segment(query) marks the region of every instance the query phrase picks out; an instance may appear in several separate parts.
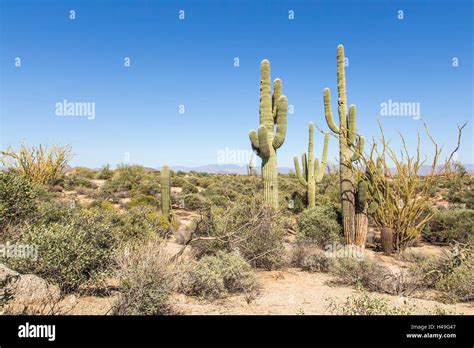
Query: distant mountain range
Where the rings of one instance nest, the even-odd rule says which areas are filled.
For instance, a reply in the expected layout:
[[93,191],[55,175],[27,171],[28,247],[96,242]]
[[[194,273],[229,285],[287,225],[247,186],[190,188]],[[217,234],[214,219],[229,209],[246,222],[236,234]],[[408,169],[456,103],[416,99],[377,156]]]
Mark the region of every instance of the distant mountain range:
[[[229,164],[225,164],[221,165],[217,164],[213,165],[211,164],[207,165],[193,167],[189,166],[171,166],[171,170],[175,171],[190,172],[190,171],[211,173],[214,174],[234,174],[247,175],[247,166],[242,166]],[[290,172],[294,172],[294,167],[279,167],[277,171],[281,174],[287,174]],[[429,173],[430,169],[430,165],[423,165],[420,171],[420,175],[425,175]],[[474,164],[463,164],[469,174],[474,174]],[[162,168],[153,168],[145,167],[146,171],[158,170]],[[66,172],[72,171],[73,167],[67,167]],[[260,173],[260,167],[256,167],[257,173]],[[3,170],[4,168],[0,166],[0,170]],[[95,170],[100,170],[100,168],[96,168]]]
[[[188,172],[192,171],[199,172],[204,172],[218,174],[247,174],[247,167],[245,166],[232,165],[207,165],[194,167],[180,166],[173,166],[170,168],[174,171],[179,171]],[[294,168],[290,167],[279,167],[278,172],[282,174],[286,174],[290,172],[294,172]],[[428,165],[423,165],[420,170],[420,175],[425,175],[429,173],[432,168]],[[463,164],[469,174],[474,174],[474,164]],[[261,173],[260,172],[260,167],[257,167],[257,172]],[[440,169],[439,165],[437,169]]]

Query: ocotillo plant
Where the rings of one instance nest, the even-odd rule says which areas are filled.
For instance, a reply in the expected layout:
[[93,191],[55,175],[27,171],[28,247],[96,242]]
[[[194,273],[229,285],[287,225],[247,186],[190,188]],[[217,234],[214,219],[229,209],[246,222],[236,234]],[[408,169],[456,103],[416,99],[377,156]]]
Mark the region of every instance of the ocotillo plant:
[[171,193],[170,180],[170,171],[168,166],[164,165],[162,168],[161,175],[161,199],[162,213],[164,217],[168,220],[170,220],[170,212],[171,208],[170,197]]
[[340,181],[344,236],[346,244],[355,244],[355,200],[356,188],[355,177],[352,162],[358,159],[363,150],[364,144],[364,138],[358,135],[356,144],[356,108],[354,104],[349,107],[349,113],[347,113],[347,99],[346,92],[344,47],[340,44],[337,48],[337,67],[338,101],[339,127],[334,121],[331,109],[330,94],[329,88],[324,88],[324,103],[326,120],[329,127],[339,139],[340,149]]
[[315,203],[316,183],[320,182],[323,178],[326,166],[328,142],[329,140],[329,134],[325,134],[323,152],[320,165],[319,159],[313,157],[314,135],[314,123],[310,121],[309,128],[309,132],[308,155],[305,153],[302,154],[302,172],[300,169],[297,156],[294,157],[294,162],[296,174],[300,182],[307,190],[307,194],[308,208],[312,208],[315,207]]
[[270,63],[266,58],[261,62],[260,69],[261,78],[260,81],[260,104],[259,108],[260,118],[260,125],[258,129],[258,133],[254,130],[250,131],[249,135],[252,147],[262,159],[262,172],[264,191],[264,201],[267,206],[278,208],[278,198],[277,159],[276,150],[281,147],[285,140],[287,124],[287,112],[288,104],[286,96],[282,95],[282,81],[276,78],[273,84],[273,96],[271,92]]

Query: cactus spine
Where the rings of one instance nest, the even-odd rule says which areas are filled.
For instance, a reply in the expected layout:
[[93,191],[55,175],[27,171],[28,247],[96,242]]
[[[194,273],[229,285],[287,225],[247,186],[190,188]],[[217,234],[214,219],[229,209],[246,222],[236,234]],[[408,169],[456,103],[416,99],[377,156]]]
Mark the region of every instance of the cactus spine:
[[330,92],[329,88],[324,88],[324,104],[326,121],[329,127],[339,138],[340,152],[340,177],[341,199],[344,235],[346,244],[355,244],[355,198],[356,192],[354,172],[352,166],[352,162],[358,159],[363,150],[364,144],[364,138],[359,135],[356,143],[356,108],[354,104],[349,107],[349,113],[347,113],[347,103],[344,59],[344,48],[342,44],[337,47],[337,74],[339,127],[334,121],[331,109]]
[[161,199],[162,215],[168,220],[170,220],[170,212],[171,208],[170,197],[171,196],[170,173],[169,167],[165,164],[162,168],[160,179],[161,179]]
[[302,172],[300,169],[297,156],[294,157],[294,162],[296,174],[300,182],[307,190],[308,209],[315,207],[316,189],[316,183],[320,182],[323,178],[326,166],[328,142],[329,140],[329,134],[325,134],[323,152],[320,165],[319,159],[313,157],[314,135],[314,123],[310,121],[309,128],[308,157],[305,152],[302,155]]
[[[254,130],[250,131],[249,135],[252,147],[262,159],[262,172],[264,191],[264,200],[266,205],[278,209],[278,196],[277,161],[276,150],[281,147],[285,140],[287,124],[287,112],[288,104],[286,96],[282,95],[282,81],[276,78],[273,85],[273,97],[271,93],[270,62],[265,59],[261,62],[260,69],[261,78],[260,81],[260,104],[259,108],[260,118],[260,125],[258,129],[258,133]],[[276,124],[276,133],[274,133],[275,129]]]

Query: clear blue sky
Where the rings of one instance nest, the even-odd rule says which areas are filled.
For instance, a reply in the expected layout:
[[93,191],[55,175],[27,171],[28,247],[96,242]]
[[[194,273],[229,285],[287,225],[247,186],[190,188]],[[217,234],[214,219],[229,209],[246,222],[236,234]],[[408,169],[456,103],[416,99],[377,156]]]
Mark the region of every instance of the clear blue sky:
[[[75,156],[72,164],[96,167],[106,163],[115,165],[124,161],[124,153],[129,152],[131,162],[158,168],[163,164],[193,166],[216,163],[218,150],[249,150],[248,130],[258,128],[259,78],[259,62],[265,57],[271,61],[272,78],[282,77],[285,94],[296,112],[289,116],[287,138],[278,155],[279,166],[292,166],[292,157],[306,150],[308,124],[311,120],[325,130],[322,94],[324,87],[330,87],[336,112],[336,46],[344,43],[349,63],[346,72],[349,102],[358,105],[358,131],[369,138],[378,133],[377,119],[381,103],[388,101],[420,103],[422,117],[428,124],[434,136],[447,150],[455,145],[456,123],[469,122],[458,158],[465,163],[474,163],[473,138],[472,1],[383,1],[265,1],[245,0],[101,1],[1,0],[1,148],[26,140],[30,144],[48,143],[71,144]],[[406,135],[410,146],[414,146],[416,130],[422,130],[422,122],[406,117],[381,117],[382,125],[397,147],[396,129]],[[83,117],[60,117],[55,115],[55,104],[64,100],[96,102],[96,116],[93,121]],[[338,143],[331,138],[329,156],[333,160],[337,155]],[[316,137],[316,152],[321,153],[322,137]],[[131,57],[131,68],[123,67],[124,57]],[[69,20],[70,9],[76,10],[76,20]],[[21,57],[22,68],[15,67],[15,57]],[[397,19],[397,10],[404,10],[404,20]],[[185,20],[178,20],[179,10],[185,10]],[[429,143],[425,140],[424,153],[431,153]],[[288,10],[293,10],[296,18],[288,20]],[[452,67],[453,56],[458,58],[459,67]],[[185,114],[178,114],[179,105],[185,105]],[[234,57],[240,58],[240,67],[234,67]]]

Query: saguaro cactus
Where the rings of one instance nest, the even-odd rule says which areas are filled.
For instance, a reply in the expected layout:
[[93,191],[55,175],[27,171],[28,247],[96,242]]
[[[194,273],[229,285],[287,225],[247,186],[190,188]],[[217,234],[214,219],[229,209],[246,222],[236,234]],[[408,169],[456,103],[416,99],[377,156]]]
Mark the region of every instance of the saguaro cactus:
[[260,81],[260,104],[259,108],[260,118],[260,125],[258,129],[258,133],[254,130],[250,131],[249,135],[252,147],[262,159],[262,172],[264,191],[264,200],[266,205],[278,209],[278,196],[277,161],[276,150],[281,147],[285,140],[287,124],[287,112],[288,104],[286,96],[282,95],[282,81],[276,78],[273,84],[273,96],[271,92],[270,63],[266,58],[261,62],[260,69],[261,78]]
[[169,221],[170,217],[171,204],[170,201],[171,192],[170,181],[170,171],[168,166],[164,165],[162,168],[161,175],[161,197],[162,215],[165,216]]
[[300,169],[297,156],[294,157],[294,162],[296,174],[300,182],[307,190],[308,207],[311,208],[315,207],[315,203],[316,183],[320,182],[323,178],[326,166],[328,142],[329,140],[329,134],[325,134],[323,151],[320,165],[318,158],[313,158],[314,132],[314,123],[310,121],[309,129],[308,157],[305,152],[302,155],[302,172]]
[[354,171],[352,166],[352,162],[358,159],[363,150],[364,144],[364,138],[356,134],[356,109],[355,105],[350,105],[348,114],[347,112],[347,103],[344,59],[344,48],[342,44],[337,47],[337,67],[338,101],[339,126],[335,124],[331,108],[330,93],[329,87],[324,89],[324,99],[325,115],[328,126],[339,137],[340,151],[340,181],[344,236],[346,244],[355,244],[355,200],[356,188]]

